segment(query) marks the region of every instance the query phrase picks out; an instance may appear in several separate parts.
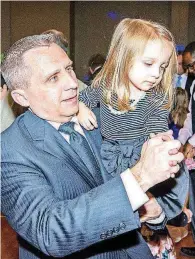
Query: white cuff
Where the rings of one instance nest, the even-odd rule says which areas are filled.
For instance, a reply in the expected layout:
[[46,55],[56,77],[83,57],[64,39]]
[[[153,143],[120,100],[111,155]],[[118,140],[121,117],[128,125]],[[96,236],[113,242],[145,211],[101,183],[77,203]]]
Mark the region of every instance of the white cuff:
[[162,212],[159,217],[154,219],[149,220],[145,221],[150,224],[158,224],[162,223],[165,218],[165,214],[166,213]]
[[142,189],[137,181],[131,172],[130,169],[128,169],[122,173],[120,175],[122,180],[130,202],[133,211],[135,211],[148,201],[149,201],[149,199],[148,197]]

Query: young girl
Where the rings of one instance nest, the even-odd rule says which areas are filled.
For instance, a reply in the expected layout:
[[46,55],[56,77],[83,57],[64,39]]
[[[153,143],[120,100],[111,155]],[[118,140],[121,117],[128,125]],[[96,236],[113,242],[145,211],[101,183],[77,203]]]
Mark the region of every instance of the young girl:
[[107,169],[110,174],[114,175],[135,164],[140,155],[141,148],[145,140],[149,137],[151,133],[157,133],[167,131],[169,110],[172,100],[172,78],[176,71],[176,66],[177,62],[173,38],[170,32],[162,26],[158,24],[138,19],[124,19],[119,24],[115,30],[105,64],[93,83],[92,87],[88,87],[80,95],[80,106],[78,118],[81,124],[88,129],[92,129],[96,124],[95,118],[91,111],[86,108],[85,105],[91,109],[95,108],[100,102],[101,126],[101,131],[104,141],[102,148],[102,158]]
[[[109,174],[113,176],[122,172],[126,169],[133,166],[140,157],[141,148],[146,139],[153,133],[164,132],[168,130],[168,116],[172,101],[172,83],[173,77],[176,72],[177,60],[174,41],[172,34],[164,27],[156,23],[138,19],[127,19],[121,21],[115,30],[105,64],[100,72],[95,79],[91,87],[90,86],[80,93],[80,104],[78,117],[79,121],[85,128],[90,130],[97,126],[95,115],[90,111],[100,103],[101,132],[104,140],[102,146],[101,153],[103,162]],[[170,256],[165,258],[175,258],[171,241],[159,251],[153,251],[154,258],[162,258],[168,254]]]

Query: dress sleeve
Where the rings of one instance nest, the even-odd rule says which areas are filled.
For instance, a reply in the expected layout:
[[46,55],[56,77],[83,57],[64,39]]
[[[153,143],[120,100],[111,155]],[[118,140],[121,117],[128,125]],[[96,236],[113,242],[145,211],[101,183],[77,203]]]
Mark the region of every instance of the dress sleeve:
[[155,133],[155,134],[167,131],[169,129],[168,125],[168,121],[169,115],[170,112],[168,108],[166,108],[167,100],[163,95],[160,95],[153,99],[150,106],[151,110],[148,119],[146,122],[147,132],[149,136],[151,133]]
[[88,86],[88,87],[83,90],[83,91],[79,93],[79,101],[83,102],[88,108],[92,109],[97,107],[100,102],[101,88],[102,87],[96,87]]

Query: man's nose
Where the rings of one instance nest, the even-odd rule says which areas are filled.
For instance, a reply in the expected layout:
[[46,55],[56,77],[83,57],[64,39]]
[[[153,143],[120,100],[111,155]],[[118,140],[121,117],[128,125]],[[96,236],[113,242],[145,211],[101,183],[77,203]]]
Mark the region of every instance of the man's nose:
[[66,77],[67,83],[68,86],[73,89],[77,89],[78,87],[78,81],[75,74],[73,75],[72,75],[68,73]]

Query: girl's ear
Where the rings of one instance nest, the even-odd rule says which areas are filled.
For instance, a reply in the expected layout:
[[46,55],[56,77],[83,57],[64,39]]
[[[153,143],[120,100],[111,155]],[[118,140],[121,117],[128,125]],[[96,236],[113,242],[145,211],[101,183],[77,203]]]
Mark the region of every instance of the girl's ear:
[[30,106],[29,105],[29,102],[27,97],[24,91],[25,90],[20,89],[16,89],[16,90],[11,91],[11,95],[14,101],[20,105],[26,107]]

